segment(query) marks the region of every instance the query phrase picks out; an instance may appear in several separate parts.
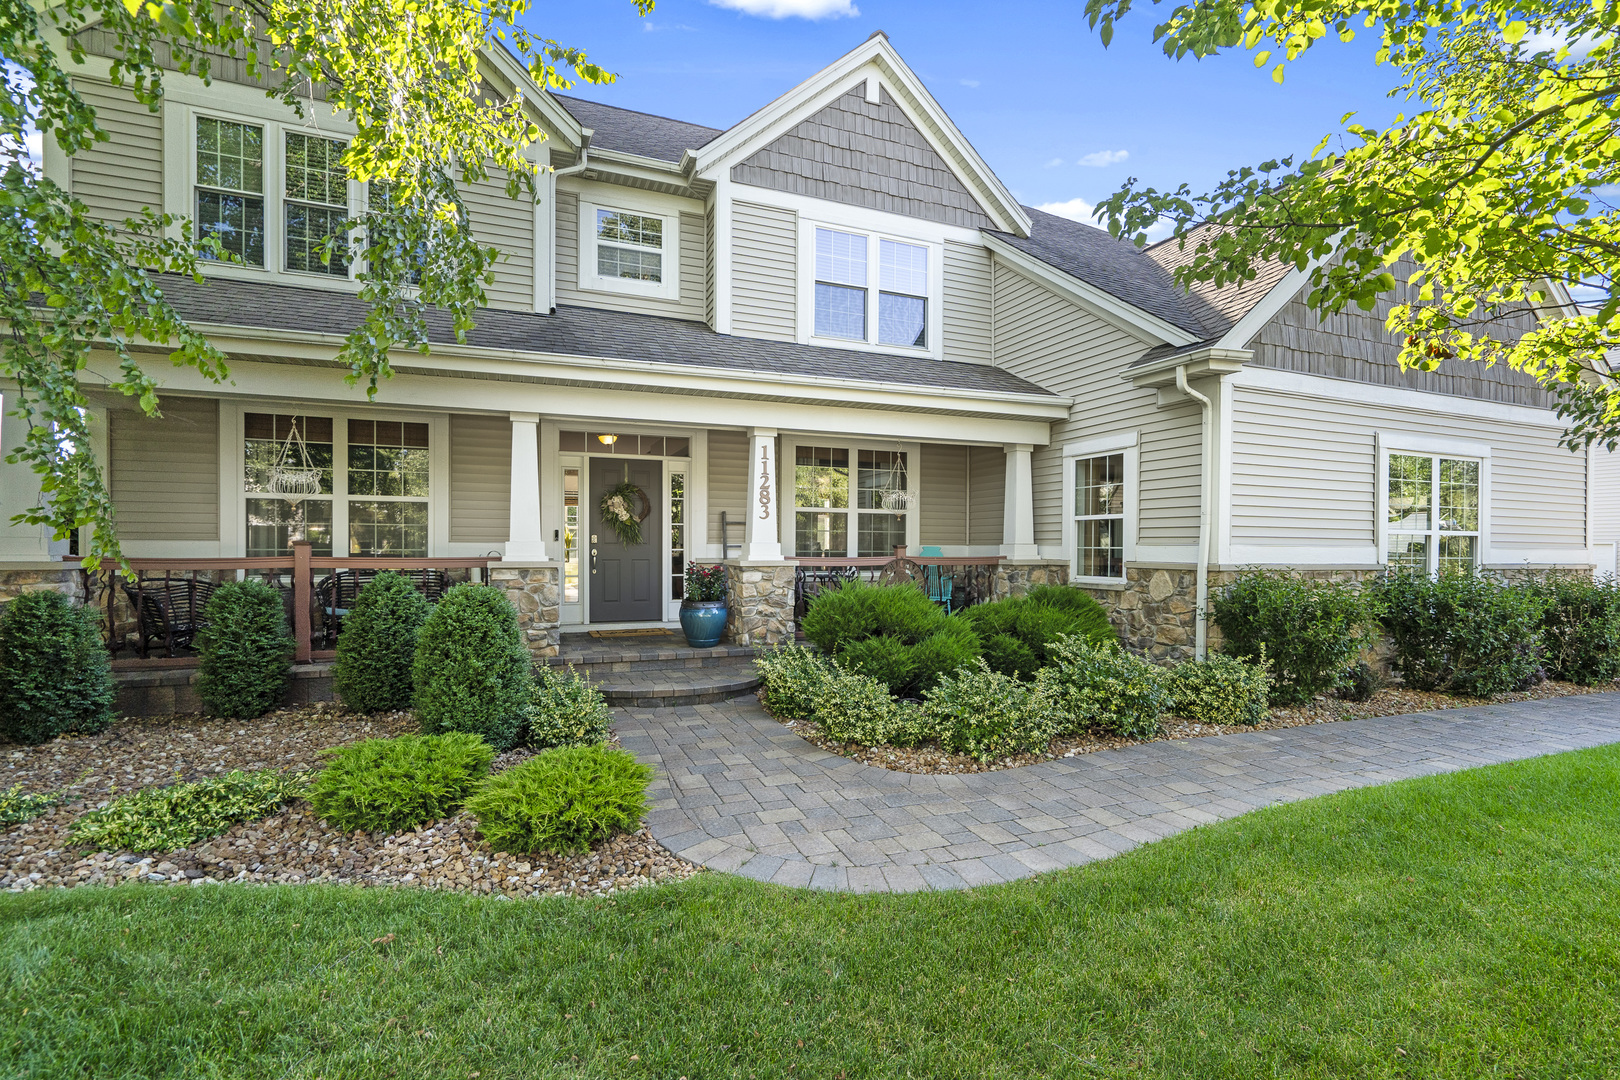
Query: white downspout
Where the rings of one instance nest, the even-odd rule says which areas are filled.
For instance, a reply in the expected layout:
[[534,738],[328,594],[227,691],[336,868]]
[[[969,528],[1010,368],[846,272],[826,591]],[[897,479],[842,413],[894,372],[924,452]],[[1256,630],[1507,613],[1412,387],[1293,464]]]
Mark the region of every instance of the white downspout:
[[1196,586],[1195,635],[1195,659],[1204,660],[1207,653],[1207,632],[1208,568],[1211,537],[1212,469],[1214,432],[1212,401],[1208,397],[1193,389],[1187,381],[1185,364],[1176,367],[1176,387],[1183,395],[1198,401],[1201,411],[1201,440],[1202,444],[1199,529],[1195,575]]
[[575,175],[584,172],[589,165],[588,152],[594,133],[592,128],[581,128],[582,135],[579,160],[575,165],[559,170],[555,170],[553,174],[554,178]]

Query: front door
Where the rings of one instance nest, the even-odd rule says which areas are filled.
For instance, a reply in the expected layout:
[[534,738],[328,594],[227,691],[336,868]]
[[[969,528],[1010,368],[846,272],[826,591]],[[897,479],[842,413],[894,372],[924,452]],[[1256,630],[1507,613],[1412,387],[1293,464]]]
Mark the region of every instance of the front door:
[[[663,463],[657,460],[594,457],[590,459],[590,491],[585,516],[588,523],[589,605],[591,622],[663,621],[661,545],[663,518],[660,503]],[[604,496],[627,481],[640,491],[628,501],[634,514],[647,513],[641,524],[640,543],[625,545],[600,509]]]

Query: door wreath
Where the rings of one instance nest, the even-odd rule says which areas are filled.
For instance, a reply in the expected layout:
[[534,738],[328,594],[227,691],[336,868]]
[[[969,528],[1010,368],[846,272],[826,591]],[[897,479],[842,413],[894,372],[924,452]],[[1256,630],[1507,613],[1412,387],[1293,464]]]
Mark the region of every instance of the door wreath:
[[599,504],[599,513],[603,521],[609,525],[624,546],[634,546],[642,543],[642,532],[641,523],[651,514],[651,502],[643,489],[632,483],[625,481],[605,493]]

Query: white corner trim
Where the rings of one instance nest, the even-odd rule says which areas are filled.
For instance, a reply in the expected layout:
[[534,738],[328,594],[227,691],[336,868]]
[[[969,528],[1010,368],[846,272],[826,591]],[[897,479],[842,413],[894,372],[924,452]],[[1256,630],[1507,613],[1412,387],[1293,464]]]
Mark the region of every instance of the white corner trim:
[[996,259],[1049,288],[1097,317],[1151,345],[1168,344],[1179,347],[1194,344],[1199,338],[1168,322],[1041,261],[996,237],[984,233],[983,240]]
[[1381,451],[1399,453],[1406,452],[1462,458],[1476,458],[1487,461],[1492,455],[1492,448],[1490,444],[1417,434],[1404,431],[1388,431],[1380,430],[1374,434]]
[[1064,444],[1062,451],[1065,458],[1093,456],[1137,446],[1139,442],[1139,431],[1131,430]]

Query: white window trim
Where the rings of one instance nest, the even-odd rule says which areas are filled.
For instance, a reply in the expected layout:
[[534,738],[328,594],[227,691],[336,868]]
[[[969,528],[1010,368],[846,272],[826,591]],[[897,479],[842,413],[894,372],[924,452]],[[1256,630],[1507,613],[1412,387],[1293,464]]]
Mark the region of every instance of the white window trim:
[[483,554],[490,545],[451,545],[448,540],[449,514],[449,414],[372,410],[353,410],[291,401],[223,402],[221,408],[221,535],[226,537],[234,555],[241,556],[246,552],[247,530],[246,499],[275,496],[245,491],[244,415],[251,412],[331,418],[334,426],[333,503],[333,555],[347,558],[350,538],[348,506],[351,501],[419,501],[403,498],[347,494],[347,421],[352,419],[428,423],[429,431],[428,558]]
[[1072,582],[1116,587],[1123,584],[1126,577],[1104,577],[1080,575],[1077,545],[1078,535],[1075,501],[1075,482],[1078,462],[1083,459],[1119,453],[1124,457],[1125,480],[1124,501],[1124,560],[1127,569],[1137,559],[1139,474],[1139,433],[1133,430],[1065,444],[1063,448],[1062,486],[1063,542]]
[[[841,220],[830,213],[812,217],[801,214],[799,218],[798,267],[799,284],[798,321],[798,341],[804,344],[892,354],[899,353],[942,359],[944,243],[936,237],[907,232],[903,229],[876,226],[869,220]],[[867,337],[865,341],[815,335],[816,228],[866,235],[868,279]],[[880,240],[887,240],[927,248],[929,261],[926,324],[927,346],[921,349],[904,345],[878,344],[877,298],[880,291]]]
[[[894,441],[849,440],[845,438],[826,438],[802,435],[783,435],[779,459],[780,541],[785,557],[796,557],[796,518],[800,509],[796,504],[796,468],[797,452],[800,447],[827,447],[847,450],[850,456],[850,507],[832,512],[850,514],[846,555],[829,557],[856,557],[859,549],[859,514],[887,512],[858,509],[856,492],[859,451],[893,451],[897,448]],[[906,512],[906,546],[908,554],[917,555],[920,545],[921,497],[921,443],[901,441],[898,448],[906,454],[908,489],[918,496]]]
[[[1375,437],[1377,443],[1374,516],[1375,532],[1375,558],[1379,566],[1388,566],[1387,543],[1389,530],[1385,512],[1389,483],[1389,459],[1391,454],[1439,457],[1479,461],[1479,526],[1475,551],[1475,568],[1491,565],[1492,448],[1489,444],[1469,442],[1402,432],[1378,431]],[[1430,573],[1437,563],[1438,553],[1436,544],[1430,551]]]
[[[680,215],[665,208],[655,208],[634,199],[605,201],[580,195],[578,206],[579,257],[578,268],[578,287],[585,291],[607,292],[672,300],[680,299]],[[597,271],[599,242],[596,231],[596,217],[598,210],[660,219],[662,224],[661,281],[653,282],[601,276]]]
[[[265,266],[257,267],[200,259],[199,266],[206,275],[243,280],[268,281],[306,286],[320,282],[339,289],[358,291],[358,260],[352,260],[348,277],[289,269],[286,264],[286,205],[290,200],[286,196],[285,145],[288,132],[348,141],[356,135],[353,126],[327,119],[316,125],[309,121],[283,121],[225,107],[184,103],[166,95],[164,113],[165,172],[164,181],[164,211],[195,225],[197,177],[196,125],[199,117],[258,127],[263,130],[265,227]],[[348,216],[357,218],[365,208],[365,184],[348,180]],[[178,225],[170,233],[178,238]],[[351,254],[356,245],[351,235]]]

